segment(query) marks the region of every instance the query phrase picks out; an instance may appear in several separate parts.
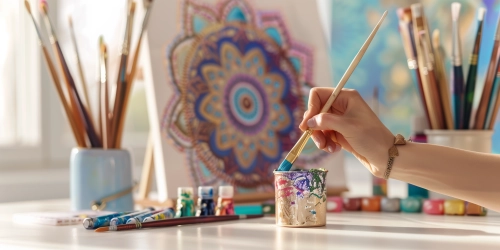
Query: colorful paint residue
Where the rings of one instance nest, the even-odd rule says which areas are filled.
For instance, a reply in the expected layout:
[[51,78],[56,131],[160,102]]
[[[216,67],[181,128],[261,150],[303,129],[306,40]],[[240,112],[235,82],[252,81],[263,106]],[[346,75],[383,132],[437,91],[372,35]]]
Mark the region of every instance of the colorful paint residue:
[[275,171],[276,209],[276,224],[281,226],[298,227],[325,226],[326,222],[326,177],[327,171],[323,169],[310,169],[312,170],[294,171]]

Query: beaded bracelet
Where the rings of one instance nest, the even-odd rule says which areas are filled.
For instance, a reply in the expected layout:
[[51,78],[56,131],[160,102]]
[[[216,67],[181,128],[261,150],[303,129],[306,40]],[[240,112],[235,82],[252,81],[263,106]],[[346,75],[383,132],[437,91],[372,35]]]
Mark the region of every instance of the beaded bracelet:
[[397,145],[405,145],[406,143],[405,139],[401,134],[397,134],[394,139],[394,143],[388,152],[389,156],[389,160],[388,161],[386,170],[384,174],[384,179],[388,179],[391,172],[393,163],[396,156],[399,156],[398,150],[396,146]]

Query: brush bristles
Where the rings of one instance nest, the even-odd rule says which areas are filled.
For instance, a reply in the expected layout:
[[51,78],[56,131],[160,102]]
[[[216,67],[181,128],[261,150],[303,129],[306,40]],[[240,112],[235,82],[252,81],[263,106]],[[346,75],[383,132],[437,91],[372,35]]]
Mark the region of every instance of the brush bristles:
[[451,4],[451,9],[452,21],[456,22],[458,19],[460,11],[461,5],[460,3],[455,2]]
[[31,10],[30,3],[26,0],[24,1],[26,9],[31,16]]
[[47,15],[48,13],[48,6],[46,0],[41,0],[40,3],[40,10],[43,14]]
[[479,8],[478,13],[478,21],[483,21],[486,11],[486,9],[484,8]]
[[422,16],[422,4],[418,3],[414,4],[412,4],[411,6],[411,10],[412,16],[413,14],[415,18],[418,18]]
[[102,227],[95,229],[95,232],[104,232],[109,231],[108,227]]

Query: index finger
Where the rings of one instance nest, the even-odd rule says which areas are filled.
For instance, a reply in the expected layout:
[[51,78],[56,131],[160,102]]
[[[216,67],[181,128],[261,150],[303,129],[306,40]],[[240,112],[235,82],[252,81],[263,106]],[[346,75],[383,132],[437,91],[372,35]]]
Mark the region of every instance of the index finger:
[[305,130],[308,128],[307,124],[306,124],[309,119],[318,114],[319,114],[323,106],[327,101],[330,96],[334,90],[334,88],[328,87],[315,87],[310,90],[308,104],[308,108],[304,115],[303,119],[299,127],[301,130]]

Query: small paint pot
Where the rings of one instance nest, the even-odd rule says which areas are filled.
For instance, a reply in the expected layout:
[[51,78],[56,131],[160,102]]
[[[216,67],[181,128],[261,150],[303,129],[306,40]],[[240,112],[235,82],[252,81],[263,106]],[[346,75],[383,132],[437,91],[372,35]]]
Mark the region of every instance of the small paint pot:
[[425,200],[423,204],[423,209],[424,213],[431,215],[443,215],[444,213],[444,200],[442,199],[427,199],[429,200]]
[[336,197],[328,197],[327,200],[327,212],[342,212],[343,206],[343,201],[342,197],[334,196]]
[[485,216],[487,213],[487,209],[474,203],[466,202],[465,205],[465,213],[466,215]]
[[357,211],[361,210],[361,198],[345,198],[344,201],[344,210],[349,211]]
[[361,205],[361,209],[362,211],[375,212],[379,212],[381,209],[381,197],[364,197],[366,198],[362,198]]
[[400,199],[398,198],[391,198],[383,197],[381,200],[381,211],[386,212],[399,212],[400,210]]
[[323,169],[309,169],[311,170],[287,171],[274,171],[275,183],[275,195],[276,225],[286,227],[309,227],[326,226],[326,176],[328,171]]
[[409,198],[402,199],[400,203],[401,205],[401,211],[407,213],[420,213],[422,210],[422,201],[420,198],[412,197],[407,197]]
[[447,215],[464,215],[465,211],[465,202],[461,200],[446,200],[444,203],[444,213]]
[[276,207],[274,202],[270,203],[271,202],[267,202],[263,204],[262,205],[262,210],[263,214],[271,215],[275,215],[275,207]]

